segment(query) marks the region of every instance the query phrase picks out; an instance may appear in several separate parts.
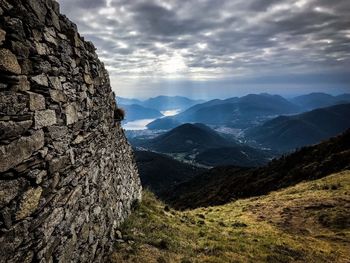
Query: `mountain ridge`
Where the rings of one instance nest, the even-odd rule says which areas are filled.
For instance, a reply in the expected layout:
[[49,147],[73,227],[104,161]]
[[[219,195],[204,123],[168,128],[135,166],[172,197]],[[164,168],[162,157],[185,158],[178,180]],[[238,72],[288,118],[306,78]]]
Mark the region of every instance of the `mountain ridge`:
[[305,147],[289,155],[273,160],[264,167],[254,169],[229,166],[214,168],[205,173],[195,177],[190,181],[180,184],[173,188],[163,192],[161,196],[163,200],[177,209],[186,209],[204,206],[220,205],[228,202],[233,199],[244,198],[266,194],[271,191],[287,187],[298,183],[305,180],[312,180],[320,178],[334,172],[338,172],[350,168],[350,130],[348,130],[340,135],[323,142],[317,145]]
[[316,109],[296,115],[286,116],[280,116],[271,120],[267,121],[261,125],[250,129],[245,132],[245,136],[249,139],[256,141],[265,147],[270,147],[276,150],[289,151],[307,145],[313,144],[342,132],[350,127],[350,121],[348,117],[350,114],[350,104],[341,104],[324,108]]
[[[276,115],[299,112],[301,108],[279,95],[261,94],[249,94],[240,98],[234,97],[222,100],[216,99],[210,101],[195,105],[184,111],[174,116],[166,117],[167,119],[171,119],[175,122],[184,123],[202,123],[212,125],[226,125],[236,127],[245,128],[250,126],[267,118],[270,118],[271,115]],[[157,120],[150,124],[155,126],[160,129],[165,128],[161,125],[166,122],[165,118]]]
[[317,92],[312,93],[298,96],[291,99],[290,101],[298,105],[303,108],[304,111],[308,111],[314,109],[327,107],[339,104],[350,103],[350,94],[342,94],[335,96],[325,93]]
[[184,110],[196,104],[201,103],[204,101],[202,100],[196,100],[181,96],[169,96],[161,95],[159,96],[153,97],[143,100],[142,100],[131,98],[116,97],[117,102],[124,105],[136,104],[148,108],[154,109],[159,111],[176,110]]
[[125,105],[123,104],[119,104],[119,108],[120,106],[125,112],[125,122],[127,122],[144,119],[150,119],[159,118],[163,116],[163,114],[157,110],[152,108],[147,108],[143,106],[136,104],[129,104]]
[[167,153],[186,152],[196,149],[198,150],[201,149],[213,148],[221,146],[234,145],[234,143],[227,140],[212,130],[204,124],[191,124],[187,123],[179,126],[151,140],[146,145],[151,149],[161,152]]

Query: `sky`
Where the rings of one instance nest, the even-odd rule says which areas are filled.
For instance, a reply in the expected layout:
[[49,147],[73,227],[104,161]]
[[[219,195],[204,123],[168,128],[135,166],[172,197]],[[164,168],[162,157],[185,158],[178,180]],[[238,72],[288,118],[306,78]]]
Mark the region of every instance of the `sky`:
[[80,34],[96,46],[99,57],[105,64],[110,76],[112,87],[118,96],[133,98],[146,98],[161,95],[179,95],[201,99],[222,98],[254,93],[266,92],[283,95],[287,97],[313,92],[324,92],[335,94],[350,92],[350,0],[344,0],[168,0],[58,0],[61,6],[61,12],[67,15],[78,27]]

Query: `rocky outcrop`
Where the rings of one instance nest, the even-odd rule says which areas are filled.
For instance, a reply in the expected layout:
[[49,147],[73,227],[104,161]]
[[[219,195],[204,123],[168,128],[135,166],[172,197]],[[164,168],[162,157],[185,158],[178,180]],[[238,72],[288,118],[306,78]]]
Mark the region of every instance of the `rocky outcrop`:
[[94,46],[78,35],[76,26],[60,13],[58,3],[52,0],[0,0],[0,246],[0,262],[99,262],[111,250],[118,226],[127,217],[134,202],[140,198],[141,189],[132,151],[126,140],[115,112],[117,111],[107,72],[97,57]]

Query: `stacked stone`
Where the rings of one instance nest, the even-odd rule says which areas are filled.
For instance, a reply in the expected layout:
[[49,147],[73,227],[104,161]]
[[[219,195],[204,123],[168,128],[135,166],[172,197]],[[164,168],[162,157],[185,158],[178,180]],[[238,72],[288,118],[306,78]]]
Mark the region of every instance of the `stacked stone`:
[[141,197],[141,189],[132,151],[126,140],[120,125],[114,118],[115,106],[114,95],[111,90],[108,74],[97,57],[94,46],[79,36],[76,26],[60,13],[58,3],[52,0],[0,0],[0,246],[0,262],[99,262],[111,250],[117,227],[129,215],[132,204]]

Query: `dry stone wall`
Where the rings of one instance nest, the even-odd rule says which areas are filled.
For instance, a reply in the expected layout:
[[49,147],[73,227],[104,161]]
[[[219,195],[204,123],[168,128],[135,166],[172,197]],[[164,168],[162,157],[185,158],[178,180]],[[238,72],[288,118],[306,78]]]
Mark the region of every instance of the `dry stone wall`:
[[94,46],[78,35],[76,26],[60,13],[58,3],[52,0],[0,0],[0,246],[0,262],[99,262],[111,250],[118,226],[127,217],[134,202],[140,198],[141,189],[132,151],[126,140],[118,119],[114,97],[110,86],[108,74],[97,57]]

